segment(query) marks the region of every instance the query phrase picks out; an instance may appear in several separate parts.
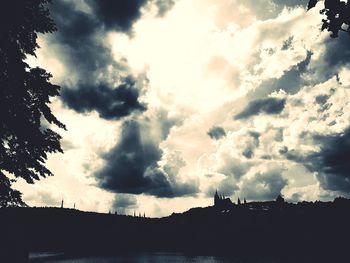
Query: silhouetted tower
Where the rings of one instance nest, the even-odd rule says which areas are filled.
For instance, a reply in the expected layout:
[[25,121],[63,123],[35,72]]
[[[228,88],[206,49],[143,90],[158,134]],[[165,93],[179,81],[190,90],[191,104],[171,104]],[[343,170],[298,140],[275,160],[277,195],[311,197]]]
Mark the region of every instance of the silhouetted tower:
[[73,208],[74,210],[76,207],[75,202]]
[[62,198],[61,204],[61,208],[65,207],[64,206],[64,200]]
[[217,192],[217,189],[214,196],[214,206],[218,206],[220,201],[220,198]]
[[143,217],[145,218],[145,213],[144,211]]
[[241,201],[239,197],[237,202],[239,206],[240,204],[241,206]]
[[247,202],[245,198],[244,199],[244,204],[247,204]]
[[285,201],[281,194],[279,194],[276,199],[276,202],[280,204],[283,204]]

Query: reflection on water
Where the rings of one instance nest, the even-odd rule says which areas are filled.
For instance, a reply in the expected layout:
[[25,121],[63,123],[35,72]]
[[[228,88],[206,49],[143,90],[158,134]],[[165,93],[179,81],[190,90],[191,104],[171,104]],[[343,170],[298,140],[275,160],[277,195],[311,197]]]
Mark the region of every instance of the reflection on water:
[[91,257],[64,259],[54,259],[54,257],[43,257],[39,254],[29,256],[31,258],[30,262],[55,263],[142,263],[146,262],[159,263],[161,262],[178,263],[182,262],[187,263],[212,263],[233,262],[227,260],[216,258],[212,256],[187,256],[179,254],[158,253],[154,254],[143,254],[129,255],[109,256]]
[[[49,255],[49,256],[38,253],[30,255],[30,262],[33,263],[39,262],[44,263],[149,263],[164,263],[162,262],[171,263],[226,263],[230,262],[235,263],[247,263],[245,262],[254,263],[258,261],[244,261],[236,259],[220,257],[208,256],[190,256],[181,254],[171,253],[155,253],[126,255],[112,256],[87,257],[77,258],[57,258],[53,255]],[[264,261],[259,260],[258,263],[271,263],[275,261]]]

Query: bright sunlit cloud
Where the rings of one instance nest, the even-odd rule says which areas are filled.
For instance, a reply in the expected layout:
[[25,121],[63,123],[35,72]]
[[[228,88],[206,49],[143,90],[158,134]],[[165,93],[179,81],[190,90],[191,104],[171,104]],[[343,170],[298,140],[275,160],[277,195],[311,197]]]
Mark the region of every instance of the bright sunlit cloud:
[[[44,67],[54,75],[53,81],[72,93],[53,103],[54,110],[61,121],[67,125],[68,131],[62,132],[65,154],[50,156],[48,164],[56,176],[44,179],[32,186],[19,183],[17,187],[24,192],[24,199],[32,205],[51,205],[62,198],[78,204],[80,209],[101,211],[118,210],[117,198],[127,198],[129,207],[119,207],[120,211],[131,214],[135,210],[155,217],[182,211],[194,206],[207,206],[212,204],[211,197],[216,188],[235,200],[239,197],[249,200],[268,200],[282,193],[289,201],[328,199],[338,195],[349,195],[349,191],[325,179],[328,175],[320,158],[313,158],[324,149],[328,136],[338,136],[349,127],[350,107],[348,102],[350,78],[347,62],[334,63],[331,56],[339,56],[335,42],[330,42],[328,34],[319,32],[320,14],[317,8],[306,13],[305,7],[282,4],[283,1],[180,0],[162,15],[158,15],[157,7],[151,4],[141,7],[140,17],[134,20],[131,28],[98,24],[93,9],[83,0],[71,12],[83,11],[86,21],[95,21],[96,28],[90,29],[78,44],[72,41],[65,35],[41,36],[37,59],[29,58],[28,63]],[[131,76],[121,95],[111,92],[127,75]],[[169,192],[163,194],[154,182],[162,182]],[[31,194],[30,186],[40,190],[36,196]],[[133,102],[141,99],[145,106]],[[63,11],[55,10],[57,16]],[[60,193],[50,196],[51,192]]]

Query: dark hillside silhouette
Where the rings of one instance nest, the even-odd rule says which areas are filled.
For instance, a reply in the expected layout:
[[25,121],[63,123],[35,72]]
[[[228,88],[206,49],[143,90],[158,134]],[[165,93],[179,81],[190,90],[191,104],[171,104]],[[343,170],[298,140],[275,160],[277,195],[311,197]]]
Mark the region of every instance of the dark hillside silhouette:
[[51,123],[61,128],[65,129],[64,125],[53,115],[49,106],[51,98],[59,95],[60,87],[49,82],[51,75],[41,68],[30,68],[24,61],[27,55],[34,55],[37,47],[37,33],[47,33],[55,30],[54,22],[50,19],[46,0],[15,0],[11,1],[5,1],[0,9],[0,133],[0,207],[9,206],[24,205],[19,192],[11,188],[12,181],[6,176],[5,172],[24,179],[29,183],[33,183],[38,178],[53,175],[44,165],[48,153],[57,152],[62,152],[60,145],[60,135],[49,128],[47,123]]
[[65,257],[84,255],[117,254],[153,251],[182,252],[193,254],[201,254],[264,257],[300,257],[313,259],[318,258],[342,259],[347,258],[350,215],[350,199],[338,198],[331,202],[300,202],[296,204],[286,203],[280,195],[275,201],[257,202],[247,202],[239,204],[231,203],[221,207],[221,202],[207,208],[193,208],[186,212],[162,218],[146,218],[142,216],[129,216],[113,214],[104,214],[84,212],[73,209],[55,208],[0,208],[0,224],[7,227],[2,231],[1,245],[3,258],[12,256],[5,253],[8,246],[15,247],[15,255],[25,255],[30,251],[52,251],[63,252]]

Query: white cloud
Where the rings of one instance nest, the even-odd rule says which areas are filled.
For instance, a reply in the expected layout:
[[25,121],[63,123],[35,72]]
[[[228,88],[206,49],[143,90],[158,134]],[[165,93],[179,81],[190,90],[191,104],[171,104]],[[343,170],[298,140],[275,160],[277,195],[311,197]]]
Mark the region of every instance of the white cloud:
[[[159,144],[163,154],[160,165],[173,169],[179,179],[197,181],[201,191],[197,197],[157,198],[144,195],[135,195],[140,212],[155,216],[167,215],[174,211],[180,212],[192,206],[211,205],[207,195],[218,186],[228,193],[231,187],[232,198],[248,196],[259,199],[270,197],[280,191],[290,200],[313,200],[333,195],[321,189],[316,177],[301,164],[289,159],[280,152],[293,150],[303,155],[316,151],[319,146],[314,144],[311,134],[333,134],[344,130],[349,124],[350,105],[346,100],[349,96],[350,72],[345,68],[341,68],[339,75],[340,84],[335,77],[314,85],[325,68],[324,56],[326,35],[319,32],[320,17],[316,8],[307,13],[304,8],[285,8],[271,1],[247,1],[181,0],[163,17],[155,17],[152,10],[144,10],[142,18],[135,24],[132,37],[120,33],[110,32],[107,39],[112,48],[114,59],[126,63],[135,76],[146,71],[148,82],[148,89],[143,98],[148,104],[148,111],[144,114],[155,128],[146,133],[159,139],[157,124],[156,109],[161,108],[181,121],[171,129],[168,138]],[[71,200],[79,200],[82,209],[105,211],[112,205],[113,196],[94,186],[93,173],[104,165],[98,154],[106,152],[116,144],[120,130],[120,122],[102,120],[95,112],[83,115],[64,108],[60,103],[54,103],[54,110],[61,121],[67,125],[68,131],[62,133],[64,140],[74,146],[69,148],[64,155],[51,156],[48,165],[56,175],[52,178],[42,180],[34,185],[39,190],[47,186],[56,187],[49,192],[61,192],[61,196]],[[286,99],[286,105],[280,115],[261,114],[240,120],[232,119],[253,99],[269,97]],[[42,40],[37,61],[30,59],[30,63],[43,65],[53,72],[56,82],[62,82],[66,72],[63,62],[52,52],[44,51],[48,48]],[[300,79],[291,92],[282,84],[293,81],[287,78],[275,87],[268,81],[276,81],[293,69]],[[218,140],[212,140],[206,133],[213,125],[225,128],[226,136]],[[43,198],[28,195],[29,187],[22,184],[21,189],[30,204],[44,204]],[[302,72],[296,66],[304,61],[309,50],[313,52],[308,68]],[[316,97],[329,96],[326,106],[316,103]],[[291,44],[286,48],[281,48],[289,38]],[[57,194],[51,198],[59,199]]]

